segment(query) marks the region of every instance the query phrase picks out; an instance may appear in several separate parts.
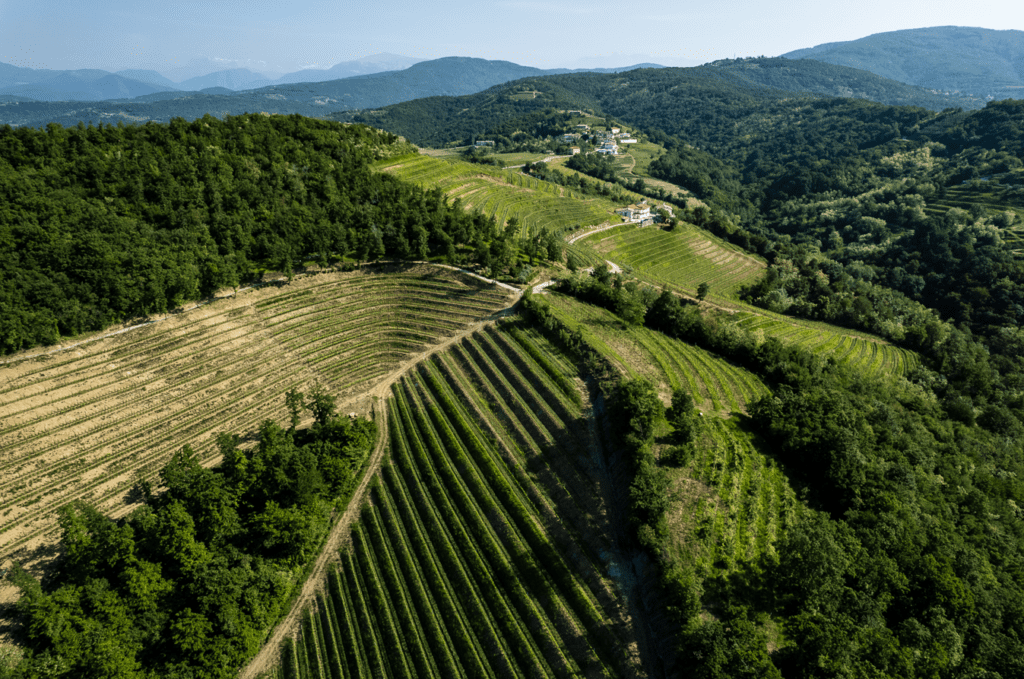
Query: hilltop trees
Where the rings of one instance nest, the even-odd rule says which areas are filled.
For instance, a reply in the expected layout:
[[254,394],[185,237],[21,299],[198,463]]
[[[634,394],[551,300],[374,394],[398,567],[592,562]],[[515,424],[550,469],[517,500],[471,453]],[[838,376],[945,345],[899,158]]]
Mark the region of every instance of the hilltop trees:
[[208,116],[190,123],[177,119],[166,125],[80,127],[67,129],[52,125],[45,130],[0,128],[0,183],[4,207],[0,212],[0,242],[13,256],[0,260],[0,353],[7,353],[148,314],[159,313],[255,277],[268,268],[291,276],[307,259],[325,263],[346,256],[366,261],[388,257],[412,259],[451,255],[451,245],[492,247],[502,253],[505,239],[491,219],[451,206],[438,190],[426,191],[369,168],[374,159],[411,151],[393,135],[357,125],[348,126],[296,116],[245,115],[221,120]]
[[[333,399],[320,391],[310,397],[319,420],[311,430],[287,431],[270,421],[264,422],[256,449],[239,450],[236,436],[224,434],[218,438],[225,464],[212,469],[202,467],[188,446],[177,452],[159,474],[166,491],[155,496],[144,487],[145,504],[121,520],[112,520],[82,502],[61,509],[60,522],[65,553],[56,564],[56,572],[42,585],[17,566],[10,576],[23,592],[17,606],[25,626],[28,656],[13,676],[136,677],[230,677],[258,649],[263,634],[284,603],[294,569],[313,556],[327,526],[332,500],[343,497],[377,436],[374,423],[365,420],[333,419]],[[288,396],[292,407],[303,399],[295,391]]]

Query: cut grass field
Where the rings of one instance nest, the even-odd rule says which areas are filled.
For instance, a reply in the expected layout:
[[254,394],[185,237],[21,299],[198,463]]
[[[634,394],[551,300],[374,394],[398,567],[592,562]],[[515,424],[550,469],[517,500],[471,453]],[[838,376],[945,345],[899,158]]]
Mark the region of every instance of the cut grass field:
[[707,351],[644,327],[630,327],[608,310],[581,302],[572,297],[556,293],[547,293],[552,309],[560,320],[574,330],[579,330],[587,341],[615,364],[626,375],[644,377],[657,386],[664,400],[668,401],[673,390],[683,388],[693,396],[695,403],[701,410],[726,415],[736,412],[745,412],[748,404],[767,394],[768,390],[756,376]]
[[519,219],[521,236],[530,236],[550,230],[565,231],[621,219],[613,212],[617,205],[603,198],[584,197],[565,187],[535,179],[516,171],[499,169],[450,159],[439,159],[420,155],[395,158],[378,164],[378,170],[392,173],[404,180],[429,188],[437,187],[451,198],[459,198],[466,209],[477,209],[504,225],[513,215]]
[[0,370],[0,448],[5,451],[0,492],[0,565],[46,555],[56,530],[56,508],[72,500],[85,500],[116,516],[127,510],[122,497],[138,478],[151,478],[176,449],[187,443],[195,448],[206,465],[215,462],[214,434],[225,431],[250,435],[264,419],[286,420],[284,392],[320,383],[342,403],[351,401],[411,354],[510,304],[511,298],[504,292],[466,276],[435,267],[415,266],[389,271],[365,269],[358,272],[300,277],[289,284],[245,291],[133,331],[86,343],[63,352],[19,360],[16,354]]
[[299,636],[286,644],[277,677],[419,676],[424,677],[571,676],[624,676],[636,673],[634,626],[616,582],[605,574],[616,548],[606,527],[593,456],[601,456],[584,412],[578,378],[558,351],[529,328],[509,324],[477,333],[419,366],[395,385],[389,403],[390,458],[375,481],[372,502],[366,505],[339,568],[305,619]]
[[628,225],[595,234],[581,241],[606,258],[622,266],[629,266],[639,275],[661,285],[670,285],[690,295],[695,295],[697,287],[702,283],[710,284],[710,299],[736,300],[740,287],[755,282],[767,268],[764,262],[740,249],[690,224],[680,223],[671,232],[655,227],[638,228],[634,225]]

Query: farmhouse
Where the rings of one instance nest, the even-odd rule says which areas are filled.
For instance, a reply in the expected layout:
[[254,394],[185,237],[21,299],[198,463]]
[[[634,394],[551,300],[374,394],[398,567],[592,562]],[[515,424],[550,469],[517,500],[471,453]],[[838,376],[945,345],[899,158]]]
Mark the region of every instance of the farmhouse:
[[[646,205],[633,205],[618,209],[615,212],[630,222],[639,223],[643,224],[644,222],[652,219],[650,207]],[[648,222],[653,224],[653,221]]]
[[479,140],[475,142],[475,147],[494,147],[496,143],[492,140]]

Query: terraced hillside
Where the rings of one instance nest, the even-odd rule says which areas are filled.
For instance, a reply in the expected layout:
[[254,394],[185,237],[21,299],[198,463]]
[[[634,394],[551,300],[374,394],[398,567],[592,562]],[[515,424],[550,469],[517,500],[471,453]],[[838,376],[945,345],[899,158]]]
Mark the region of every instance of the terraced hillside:
[[616,515],[596,493],[602,472],[600,435],[588,423],[575,373],[553,347],[526,328],[506,325],[473,334],[415,369],[394,386],[390,406],[390,454],[338,567],[305,619],[297,641],[287,643],[277,677],[419,676],[424,677],[571,676],[631,676],[637,668],[636,610],[628,604],[635,590],[630,567],[615,563],[618,553],[608,524]]
[[213,434],[224,431],[251,432],[263,419],[285,420],[284,392],[317,382],[339,397],[339,404],[354,410],[353,399],[411,355],[510,304],[507,293],[464,275],[440,268],[421,267],[301,277],[286,286],[249,290],[128,332],[81,344],[62,352],[34,357],[15,357],[0,367],[0,450],[4,451],[0,489],[0,559],[31,558],[30,549],[44,543],[55,528],[55,508],[74,499],[87,500],[114,514],[125,512],[120,498],[136,478],[152,476],[185,441],[194,447],[206,464],[214,462]]
[[727,243],[692,225],[681,223],[671,232],[652,227],[644,228],[628,225],[598,233],[581,241],[608,259],[622,266],[630,266],[636,274],[662,285],[668,284],[693,296],[701,282],[710,284],[710,299],[735,300],[740,287],[754,282],[765,271],[765,264],[739,248]]
[[667,513],[670,558],[702,577],[710,577],[719,572],[728,572],[767,553],[774,554],[774,544],[796,520],[802,507],[781,468],[755,446],[749,434],[741,429],[736,421],[705,417],[701,423],[699,436],[690,459],[682,466],[671,470],[674,501]]
[[552,309],[561,321],[574,330],[579,330],[588,343],[607,357],[629,376],[643,376],[659,387],[666,399],[673,389],[684,388],[693,396],[696,405],[703,410],[722,413],[745,412],[747,405],[768,393],[767,388],[756,376],[700,348],[643,327],[629,327],[611,312],[558,293],[547,293]]
[[510,170],[502,170],[451,159],[441,159],[420,155],[395,158],[378,164],[378,169],[392,173],[402,179],[427,188],[437,187],[451,198],[459,198],[466,209],[478,209],[503,225],[513,216],[519,219],[522,236],[533,235],[548,230],[563,231],[622,219],[613,213],[617,205],[605,199],[582,196],[568,189]]
[[906,375],[918,365],[919,357],[911,351],[888,343],[883,340],[864,333],[846,330],[823,323],[788,317],[759,309],[755,312],[737,312],[731,316],[733,323],[744,330],[767,337],[773,337],[787,343],[795,343],[813,352],[833,357],[837,362],[874,374]]

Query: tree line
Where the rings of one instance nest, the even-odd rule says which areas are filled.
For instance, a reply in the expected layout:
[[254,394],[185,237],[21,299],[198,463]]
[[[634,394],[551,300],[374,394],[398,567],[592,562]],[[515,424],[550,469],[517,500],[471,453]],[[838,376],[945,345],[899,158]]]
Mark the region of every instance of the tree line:
[[[24,659],[13,667],[0,665],[0,677],[231,677],[260,648],[266,633],[286,607],[288,594],[302,580],[303,566],[316,557],[334,511],[343,509],[378,434],[373,421],[336,416],[333,397],[318,388],[305,395],[292,389],[285,398],[292,415],[287,428],[269,420],[262,422],[256,447],[243,448],[237,435],[221,433],[216,441],[224,460],[218,467],[204,468],[188,445],[174,455],[158,474],[162,492],[142,481],[134,491],[143,504],[122,519],[113,520],[81,501],[61,508],[59,520],[63,552],[42,584],[16,565],[8,576],[22,591],[16,607],[25,634]],[[310,428],[296,428],[306,410],[316,418]]]

